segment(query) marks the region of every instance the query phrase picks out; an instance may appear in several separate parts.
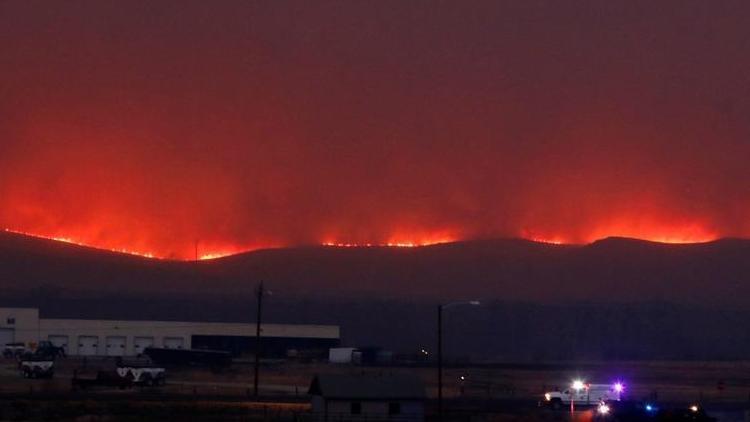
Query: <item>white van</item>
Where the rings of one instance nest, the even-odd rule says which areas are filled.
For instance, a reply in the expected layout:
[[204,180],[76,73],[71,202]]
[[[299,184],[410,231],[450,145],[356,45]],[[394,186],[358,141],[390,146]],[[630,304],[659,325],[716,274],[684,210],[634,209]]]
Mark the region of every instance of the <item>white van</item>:
[[544,403],[554,408],[558,408],[564,405],[570,405],[571,401],[576,405],[596,405],[602,401],[620,401],[623,390],[622,383],[606,384],[581,384],[579,385],[573,385],[563,391],[552,391],[544,393]]

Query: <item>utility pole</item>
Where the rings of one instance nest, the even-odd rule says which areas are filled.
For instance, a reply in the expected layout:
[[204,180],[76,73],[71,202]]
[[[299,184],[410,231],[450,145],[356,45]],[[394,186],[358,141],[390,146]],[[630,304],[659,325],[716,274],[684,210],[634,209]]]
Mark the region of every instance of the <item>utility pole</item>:
[[261,281],[256,291],[257,299],[256,335],[254,371],[254,396],[258,398],[259,378],[259,371],[261,347],[261,328],[262,306],[262,300],[265,292],[263,282]]
[[438,371],[438,420],[441,421],[443,420],[443,408],[442,385],[443,374],[442,351],[442,312],[443,306],[442,304],[437,307],[438,316],[437,314],[437,349]]
[[455,302],[444,304],[439,304],[437,307],[437,351],[438,387],[438,420],[443,421],[443,369],[442,346],[442,314],[444,309],[465,305],[475,306],[479,306],[480,302],[477,300],[472,300],[470,301]]

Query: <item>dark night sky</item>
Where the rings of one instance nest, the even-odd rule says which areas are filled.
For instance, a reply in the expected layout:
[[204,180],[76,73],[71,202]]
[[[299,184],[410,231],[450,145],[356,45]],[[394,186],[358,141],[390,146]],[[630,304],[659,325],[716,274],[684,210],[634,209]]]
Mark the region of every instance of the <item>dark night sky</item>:
[[0,1],[0,227],[78,240],[92,245],[132,249],[169,257],[190,258],[196,238],[205,254],[268,246],[328,242],[428,242],[509,235],[580,243],[612,235],[671,241],[696,241],[729,236],[750,236],[750,3],[743,1],[337,1],[68,1]]

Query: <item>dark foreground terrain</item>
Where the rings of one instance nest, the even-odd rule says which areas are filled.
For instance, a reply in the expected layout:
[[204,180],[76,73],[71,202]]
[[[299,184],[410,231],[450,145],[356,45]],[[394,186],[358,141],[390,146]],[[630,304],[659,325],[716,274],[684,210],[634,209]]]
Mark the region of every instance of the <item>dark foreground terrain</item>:
[[[333,365],[322,363],[264,362],[261,372],[260,398],[252,396],[252,366],[241,360],[230,369],[219,373],[206,370],[169,368],[167,386],[121,389],[101,387],[83,391],[70,388],[74,369],[79,374],[113,367],[109,359],[87,360],[69,358],[58,361],[58,370],[52,380],[32,380],[20,378],[13,360],[3,360],[0,366],[0,420],[83,420],[146,420],[264,420],[305,421],[311,418],[307,389],[313,376],[322,373],[362,373],[374,375],[385,373],[411,373],[423,378],[427,388],[429,420],[435,420],[436,375],[434,367],[375,367],[369,368]],[[544,391],[565,386],[575,377],[597,382],[608,382],[616,378],[627,383],[627,397],[637,400],[648,400],[665,406],[684,407],[697,402],[721,421],[743,421],[750,404],[750,364],[745,362],[728,363],[718,362],[624,362],[613,363],[591,362],[585,363],[512,364],[449,366],[445,372],[446,421],[562,421],[571,419],[570,411],[554,411],[536,406]],[[577,409],[574,420],[591,420],[593,413],[590,409]]]

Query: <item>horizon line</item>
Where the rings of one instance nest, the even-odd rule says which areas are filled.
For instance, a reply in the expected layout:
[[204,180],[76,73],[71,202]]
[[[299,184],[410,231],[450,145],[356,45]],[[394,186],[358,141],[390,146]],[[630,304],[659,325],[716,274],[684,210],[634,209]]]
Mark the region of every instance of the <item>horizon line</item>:
[[748,239],[741,237],[721,237],[709,240],[691,241],[673,241],[662,239],[653,239],[616,235],[605,236],[588,242],[565,242],[557,240],[549,240],[541,238],[529,238],[521,236],[513,237],[492,237],[459,239],[421,243],[411,242],[361,243],[327,242],[253,248],[240,248],[236,251],[226,253],[216,252],[204,254],[192,259],[168,257],[148,252],[142,252],[124,248],[111,248],[98,246],[78,241],[68,237],[41,235],[12,229],[4,228],[3,232],[19,236],[58,243],[71,245],[103,252],[154,260],[173,262],[192,262],[211,261],[265,250],[319,247],[337,249],[374,249],[379,248],[402,249],[413,249],[461,243],[501,240],[518,240],[551,246],[568,247],[573,246],[584,247],[608,239],[623,239],[663,245],[693,245],[706,244],[729,239]]

